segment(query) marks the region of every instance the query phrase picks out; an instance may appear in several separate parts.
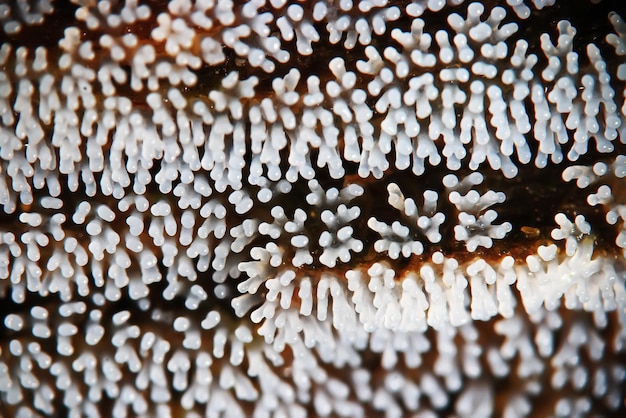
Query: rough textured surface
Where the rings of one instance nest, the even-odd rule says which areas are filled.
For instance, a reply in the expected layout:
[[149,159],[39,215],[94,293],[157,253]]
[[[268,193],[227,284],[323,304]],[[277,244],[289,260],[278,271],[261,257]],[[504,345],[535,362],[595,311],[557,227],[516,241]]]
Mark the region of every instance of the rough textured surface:
[[0,5],[0,416],[80,416],[429,417],[624,416],[626,378],[626,14],[620,0],[593,3],[531,0],[484,1],[281,1],[71,1],[31,0]]

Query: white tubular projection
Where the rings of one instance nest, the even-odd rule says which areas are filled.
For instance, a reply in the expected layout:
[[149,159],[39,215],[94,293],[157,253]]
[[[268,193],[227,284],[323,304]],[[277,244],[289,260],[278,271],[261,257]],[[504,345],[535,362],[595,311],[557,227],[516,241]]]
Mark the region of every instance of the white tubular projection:
[[15,0],[0,3],[0,416],[31,417],[373,417],[559,417],[626,416],[626,16],[620,0],[405,0],[254,0],[243,2],[227,0]]

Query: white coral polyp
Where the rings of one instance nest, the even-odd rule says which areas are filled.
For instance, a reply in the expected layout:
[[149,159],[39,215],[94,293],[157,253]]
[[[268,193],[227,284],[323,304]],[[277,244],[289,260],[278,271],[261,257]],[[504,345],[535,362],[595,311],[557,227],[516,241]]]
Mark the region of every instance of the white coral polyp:
[[[568,2],[552,0],[508,0],[488,10],[483,3],[460,0],[414,0],[400,4],[382,0],[292,1],[171,0],[167,2],[26,0],[0,3],[0,301],[0,402],[3,414],[14,416],[203,416],[220,417],[389,416],[558,416],[623,415],[626,374],[626,205],[624,201],[626,113],[626,24],[617,12],[609,13],[603,26],[589,6],[590,28],[581,28],[579,15],[567,21]],[[577,196],[540,196],[545,214],[535,208],[514,208],[536,185],[539,192],[565,186]],[[539,182],[554,172],[561,173],[544,184],[519,185],[528,172]],[[553,12],[560,17],[543,29],[532,20]]]

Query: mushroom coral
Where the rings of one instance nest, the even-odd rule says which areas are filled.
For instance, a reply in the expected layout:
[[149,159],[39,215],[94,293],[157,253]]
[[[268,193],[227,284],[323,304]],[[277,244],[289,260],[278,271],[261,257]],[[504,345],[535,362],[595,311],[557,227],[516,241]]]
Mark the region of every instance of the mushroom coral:
[[620,0],[595,1],[518,0],[471,2],[460,0],[255,0],[249,1],[25,0],[0,3],[0,414],[5,416],[350,417],[624,416],[626,377],[626,24]]

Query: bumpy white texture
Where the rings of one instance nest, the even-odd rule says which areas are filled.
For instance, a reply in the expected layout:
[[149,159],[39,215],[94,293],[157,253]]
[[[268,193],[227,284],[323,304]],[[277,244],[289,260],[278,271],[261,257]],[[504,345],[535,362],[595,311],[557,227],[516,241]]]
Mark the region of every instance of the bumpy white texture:
[[350,289],[354,292],[353,301],[364,325],[373,329],[383,326],[393,329],[407,330],[426,329],[428,325],[439,329],[449,324],[457,326],[472,320],[487,320],[497,315],[508,317],[513,314],[516,302],[513,285],[519,290],[525,309],[530,315],[544,307],[552,309],[558,306],[564,294],[567,307],[582,308],[595,314],[599,327],[606,323],[605,311],[608,306],[615,307],[624,305],[617,295],[624,293],[624,282],[614,279],[622,273],[613,266],[610,260],[593,256],[593,245],[590,235],[589,224],[579,217],[573,224],[563,213],[555,217],[560,228],[553,230],[552,235],[556,241],[567,239],[566,254],[558,255],[557,245],[539,246],[536,253],[527,257],[525,264],[516,264],[514,259],[507,255],[496,267],[479,257],[461,270],[458,261],[438,253],[433,254],[432,261],[423,265],[418,272],[407,273],[405,277],[397,277],[390,265],[377,263],[366,269],[351,270],[346,274]]
[[374,243],[374,249],[378,252],[387,252],[391,259],[396,259],[401,255],[406,259],[413,254],[418,255],[422,254],[424,247],[423,243],[415,238],[419,233],[419,238],[426,239],[432,243],[440,242],[442,237],[438,229],[445,219],[445,215],[440,212],[436,212],[438,196],[436,192],[428,190],[423,193],[424,203],[421,207],[425,214],[421,214],[413,198],[405,198],[397,184],[393,183],[386,187],[389,195],[388,203],[400,212],[402,217],[409,225],[405,225],[399,221],[395,221],[390,225],[380,221],[373,217],[368,220],[368,227],[380,234],[382,238]]
[[[591,66],[580,67],[581,58],[573,49],[576,30],[566,21],[559,22],[556,43],[545,33],[539,46],[549,63],[545,69],[536,69],[538,57],[528,52],[528,41],[515,39],[517,27],[501,6],[487,14],[480,3],[469,4],[466,17],[451,13],[446,28],[428,34],[424,20],[414,18],[410,33],[381,24],[377,37],[388,35],[395,41],[381,50],[368,41],[363,59],[348,67],[341,56],[329,60],[330,80],[322,81],[318,75],[303,76],[296,67],[271,82],[272,93],[255,104],[250,99],[258,93],[258,76],[241,77],[234,69],[203,98],[185,98],[183,91],[198,85],[202,64],[217,65],[226,59],[207,60],[193,55],[194,45],[214,42],[222,55],[230,50],[271,72],[288,61],[279,38],[267,35],[274,15],[257,12],[264,2],[254,2],[235,10],[227,1],[211,5],[171,2],[165,12],[151,17],[148,7],[128,2],[117,15],[110,6],[82,7],[76,13],[94,33],[103,32],[96,42],[82,42],[79,27],[67,27],[59,45],[63,53],[53,61],[46,46],[30,50],[3,43],[0,60],[6,68],[0,73],[1,101],[16,114],[3,113],[2,161],[14,184],[2,199],[7,212],[18,202],[30,203],[36,176],[52,188],[59,172],[69,175],[68,186],[74,189],[81,180],[92,189],[121,198],[130,185],[138,194],[154,181],[165,194],[174,186],[183,206],[191,205],[201,169],[209,171],[218,191],[241,188],[243,180],[267,189],[268,182],[313,177],[314,167],[325,167],[334,179],[344,176],[343,159],[359,164],[359,175],[380,177],[393,160],[396,168],[422,174],[426,164],[443,164],[455,171],[466,154],[471,156],[469,166],[474,170],[486,164],[510,178],[516,175],[518,163],[528,164],[531,157],[527,136],[540,147],[533,160],[538,167],[567,158],[572,162],[591,149],[609,153],[623,137],[624,102],[615,93],[598,47],[590,43],[585,52]],[[116,29],[152,18],[159,24],[151,33],[151,41],[164,46],[166,55],[158,55],[153,43],[142,42],[133,32],[118,36],[105,33],[104,21]],[[317,20],[330,19],[329,6],[319,2],[312,12],[288,6],[286,17]],[[401,9],[372,6],[362,19],[384,22],[401,14]],[[118,88],[127,83],[136,91],[147,91],[148,115]],[[622,54],[623,23],[617,14],[610,15],[616,32],[607,39]],[[204,36],[202,30],[219,24],[219,36]],[[55,133],[53,142],[41,140],[50,125]],[[163,162],[153,179],[148,172],[157,160]],[[281,154],[288,154],[289,169],[281,168]],[[326,26],[331,44],[336,26]],[[359,76],[368,82],[361,87],[355,85]],[[433,40],[439,52],[433,54]],[[310,44],[313,51],[320,40]],[[64,71],[60,79],[56,67]],[[575,131],[571,139],[566,130]]]
[[443,180],[444,185],[451,190],[448,197],[449,201],[459,210],[458,219],[459,223],[454,227],[455,239],[466,243],[466,250],[473,252],[480,246],[490,248],[493,244],[493,239],[503,239],[507,233],[511,231],[512,226],[508,221],[498,225],[492,224],[497,217],[497,212],[492,209],[485,210],[496,204],[505,203],[506,197],[504,193],[490,190],[482,195],[472,187],[482,184],[483,177],[480,173],[475,172],[460,181],[454,174],[448,174]]
[[[575,50],[576,30],[567,20],[556,23],[557,36],[541,35],[538,45],[548,64],[540,68],[528,40],[519,39],[517,21],[556,2],[511,0],[488,11],[478,2],[447,16],[444,27],[434,29],[423,16],[460,5],[464,0],[419,0],[401,7],[380,0],[313,2],[310,7],[278,0],[246,2],[172,0],[160,9],[130,1],[76,1],[78,24],[66,27],[59,43],[31,48],[2,42],[0,53],[0,204],[13,223],[0,231],[0,297],[11,306],[2,319],[3,344],[0,348],[0,401],[21,416],[88,415],[171,415],[173,398],[189,416],[356,416],[384,413],[388,416],[436,416],[448,410],[461,417],[493,415],[496,396],[505,398],[503,416],[530,416],[542,391],[554,392],[554,416],[586,416],[593,407],[621,409],[626,370],[619,358],[626,346],[626,274],[622,260],[595,250],[596,231],[583,215],[556,214],[550,235],[554,243],[531,248],[523,261],[504,254],[496,261],[481,252],[511,233],[512,223],[495,218],[508,196],[482,187],[484,168],[514,179],[523,164],[539,169],[567,161],[562,179],[588,191],[588,205],[601,208],[619,232],[611,240],[626,252],[626,209],[621,192],[626,171],[626,159],[614,152],[625,144],[626,93],[616,93],[613,82],[626,80],[625,63],[613,75],[597,45]],[[401,216],[389,225],[371,216],[368,231],[381,236],[372,243],[362,241],[363,179],[382,178],[391,169],[419,180],[432,166],[474,173],[445,176],[441,194],[431,190],[406,198],[398,183],[389,183],[384,201]],[[43,0],[0,5],[0,22],[4,36],[24,34],[56,10]],[[317,75],[291,64],[330,47],[359,54],[356,64],[341,56],[326,57]],[[471,256],[461,261],[436,249],[447,221],[452,224],[455,238]],[[619,58],[626,54],[624,20],[614,12],[608,17],[615,32],[605,37]],[[526,382],[498,395],[499,378]],[[578,165],[577,158],[608,154],[592,166]],[[395,270],[398,261],[412,262],[424,255],[415,268]],[[226,74],[205,75],[224,64]],[[152,32],[134,31],[151,23]],[[455,216],[443,216],[446,205]]]
[[592,166],[576,165],[567,168],[563,171],[562,178],[567,182],[575,180],[578,188],[583,189],[591,188],[592,193],[588,194],[587,201],[590,206],[595,206],[600,205],[606,208],[606,221],[611,225],[621,225],[620,231],[615,239],[615,244],[625,250],[624,254],[626,257],[626,205],[614,196],[613,188],[619,193],[623,187],[624,178],[626,178],[626,156],[620,155],[613,161],[608,163],[602,162],[597,163]]
[[[219,311],[209,311],[202,323],[193,323],[189,318],[156,308],[143,312],[118,311],[111,319],[103,317],[103,308],[82,302],[60,304],[57,312],[35,305],[28,314],[13,314],[5,319],[5,326],[21,336],[11,341],[7,354],[8,364],[17,363],[19,367],[9,368],[6,361],[1,362],[3,391],[9,404],[20,404],[25,395],[24,391],[32,391],[36,402],[31,406],[45,414],[55,415],[54,392],[65,393],[63,403],[69,413],[80,415],[97,415],[97,406],[105,396],[115,398],[109,408],[111,416],[144,415],[152,413],[172,414],[170,403],[173,391],[181,394],[181,406],[187,410],[200,407],[212,415],[246,416],[240,401],[256,401],[255,414],[289,410],[303,414],[294,403],[293,384],[278,376],[272,369],[281,363],[279,358],[266,355],[259,348],[249,345],[253,340],[252,330],[242,324],[233,329],[223,324]],[[42,347],[42,343],[57,339],[57,356],[50,356]],[[69,321],[85,318],[88,331],[83,336]],[[108,335],[114,351],[102,355],[101,338]],[[34,322],[32,331],[24,327],[24,320]],[[39,384],[43,372],[53,377]],[[26,405],[20,408],[24,415],[31,411]],[[247,368],[241,367],[245,358],[251,360]],[[155,325],[146,328],[146,318]],[[134,378],[130,381],[125,379],[129,374]],[[251,380],[258,380],[259,387]],[[77,345],[81,351],[74,352]]]
[[25,0],[12,3],[7,2],[0,5],[0,28],[3,33],[10,35],[19,33],[24,26],[40,26],[44,23],[46,15],[54,13],[53,0]]

